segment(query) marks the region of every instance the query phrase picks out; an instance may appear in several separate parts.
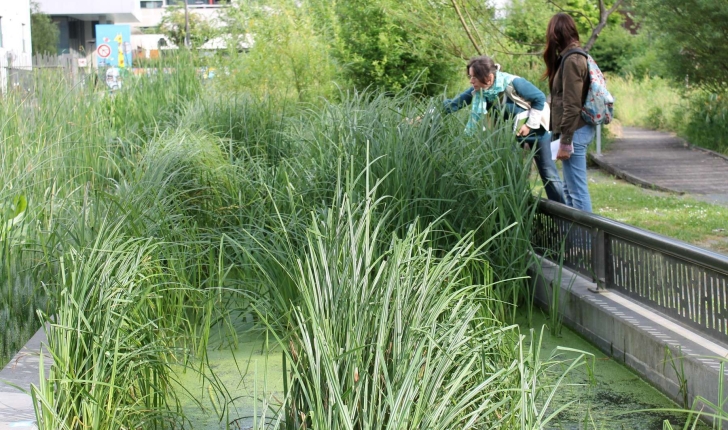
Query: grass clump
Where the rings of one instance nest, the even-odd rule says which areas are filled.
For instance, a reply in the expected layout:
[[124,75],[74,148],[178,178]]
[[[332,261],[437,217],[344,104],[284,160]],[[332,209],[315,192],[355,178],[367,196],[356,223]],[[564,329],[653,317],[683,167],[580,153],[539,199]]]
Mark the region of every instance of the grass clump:
[[436,223],[421,229],[414,222],[402,235],[386,235],[386,225],[393,214],[385,208],[386,199],[376,199],[372,189],[359,200],[352,200],[347,192],[322,216],[313,213],[302,258],[296,260],[296,269],[291,275],[299,296],[298,305],[290,309],[289,319],[282,320],[279,313],[268,312],[265,298],[256,306],[258,317],[272,330],[290,367],[290,389],[282,417],[291,428],[541,428],[559,413],[551,401],[560,382],[549,372],[562,365],[560,374],[585,364],[584,354],[574,354],[571,358],[543,362],[538,355],[539,347],[525,348],[516,326],[503,325],[492,311],[496,298],[491,270],[483,257],[484,243],[476,247],[473,232],[463,236],[447,249],[437,248],[432,236]]
[[173,412],[179,409],[172,389],[173,379],[169,367],[173,358],[167,354],[173,346],[167,343],[175,337],[164,333],[164,299],[165,293],[155,281],[164,268],[158,259],[154,258],[155,246],[148,241],[122,238],[112,227],[102,232],[106,237],[99,236],[94,246],[78,252],[71,252],[61,260],[62,289],[57,296],[57,312],[53,317],[44,314],[41,319],[47,326],[48,349],[53,360],[49,375],[42,374],[40,386],[32,391],[40,429],[166,428],[184,420]]
[[672,131],[676,130],[674,119],[683,113],[685,98],[671,81],[663,78],[646,76],[642,78],[636,78],[630,74],[624,77],[614,75],[608,78],[609,89],[616,99],[615,108],[615,116],[623,126],[634,126]]

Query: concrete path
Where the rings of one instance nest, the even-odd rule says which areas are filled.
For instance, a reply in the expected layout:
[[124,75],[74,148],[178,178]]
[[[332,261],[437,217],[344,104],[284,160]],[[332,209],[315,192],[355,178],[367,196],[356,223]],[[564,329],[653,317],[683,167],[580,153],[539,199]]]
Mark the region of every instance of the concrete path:
[[595,155],[591,158],[599,167],[629,182],[649,188],[678,193],[687,193],[703,200],[728,206],[728,157],[690,145],[682,139],[668,133],[625,126],[621,138],[616,139],[601,156]]

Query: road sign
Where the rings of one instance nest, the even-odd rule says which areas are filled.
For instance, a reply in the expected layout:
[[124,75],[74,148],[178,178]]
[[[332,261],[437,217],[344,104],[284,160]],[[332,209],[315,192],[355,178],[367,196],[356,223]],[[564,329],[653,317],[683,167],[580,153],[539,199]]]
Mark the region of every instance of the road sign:
[[97,49],[97,53],[100,57],[105,58],[109,57],[111,53],[111,48],[109,45],[105,44],[100,44]]

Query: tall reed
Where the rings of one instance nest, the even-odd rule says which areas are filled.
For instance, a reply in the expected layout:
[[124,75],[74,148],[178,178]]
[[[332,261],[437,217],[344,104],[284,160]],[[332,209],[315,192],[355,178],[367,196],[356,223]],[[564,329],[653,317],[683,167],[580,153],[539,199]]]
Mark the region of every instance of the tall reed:
[[505,325],[481,311],[497,300],[493,293],[493,284],[474,283],[469,269],[482,263],[484,243],[476,247],[473,231],[462,236],[447,250],[438,249],[432,236],[436,223],[420,229],[415,221],[402,235],[385,233],[392,212],[385,208],[387,199],[375,199],[381,182],[355,201],[345,191],[324,214],[312,214],[304,253],[292,275],[299,295],[299,305],[291,308],[291,320],[287,323],[266,311],[265,300],[254,306],[261,321],[272,330],[290,365],[290,392],[285,411],[286,428],[358,429],[363,428],[541,428],[554,418],[561,408],[554,406],[554,394],[562,380],[549,375],[551,367],[564,364],[567,372],[586,363],[584,354],[576,353],[570,359],[541,360],[539,340],[532,339],[532,347],[526,347],[515,326]]
[[[322,425],[351,421],[432,425],[438,420],[454,427],[473,422],[541,422],[550,414],[539,410],[532,370],[540,364],[519,358],[519,337],[503,323],[527,294],[525,271],[528,264],[534,204],[529,180],[530,158],[519,149],[507,123],[470,138],[463,135],[463,116],[441,116],[435,103],[422,100],[408,90],[393,96],[370,92],[341,92],[341,102],[318,101],[315,105],[221,93],[201,86],[192,68],[181,62],[175,69],[125,80],[123,88],[114,94],[50,79],[36,85],[37,93],[3,98],[0,200],[6,204],[21,195],[28,199],[24,219],[8,230],[0,259],[8,268],[1,276],[4,306],[34,300],[15,318],[28,320],[25,333],[31,333],[41,322],[30,316],[40,307],[55,364],[34,393],[40,425],[46,428],[144,428],[180,425],[186,421],[171,390],[176,383],[169,369],[176,361],[208,375],[204,358],[212,330],[234,339],[238,317],[252,309],[286,348],[288,361],[296,370],[290,405]],[[30,298],[7,288],[16,281],[47,287]],[[327,348],[331,351],[323,367],[309,366]],[[340,347],[357,360],[340,366]],[[436,415],[425,414],[427,401],[438,406]],[[350,409],[332,408],[334,395]],[[359,373],[355,391],[348,391],[356,369]],[[325,377],[332,385],[311,385]],[[330,415],[308,416],[309,409]],[[344,321],[358,337],[349,337]]]

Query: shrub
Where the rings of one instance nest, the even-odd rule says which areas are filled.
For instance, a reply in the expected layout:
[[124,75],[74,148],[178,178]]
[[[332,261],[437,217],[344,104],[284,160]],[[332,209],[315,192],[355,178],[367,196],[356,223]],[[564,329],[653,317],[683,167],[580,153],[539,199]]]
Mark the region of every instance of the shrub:
[[714,92],[699,89],[691,98],[687,117],[683,132],[688,141],[695,145],[716,151],[728,155],[728,123],[727,119],[728,109],[728,91]]

